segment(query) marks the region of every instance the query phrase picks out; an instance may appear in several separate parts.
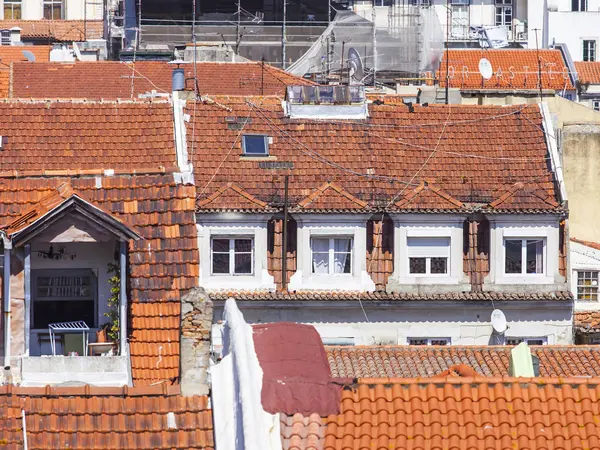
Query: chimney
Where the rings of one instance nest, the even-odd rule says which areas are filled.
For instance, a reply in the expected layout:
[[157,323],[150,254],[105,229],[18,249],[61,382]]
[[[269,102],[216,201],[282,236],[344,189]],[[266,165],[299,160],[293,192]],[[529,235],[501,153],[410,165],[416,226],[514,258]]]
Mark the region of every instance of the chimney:
[[21,33],[22,29],[18,27],[13,27],[10,29],[10,33],[11,43],[13,45],[21,43]]
[[181,91],[185,90],[185,73],[183,68],[178,67],[173,69],[172,74],[172,91]]
[[208,395],[209,391],[208,369],[210,362],[210,350],[211,330],[213,318],[213,304],[203,288],[196,287],[181,299],[181,339],[180,343],[181,379],[181,391],[184,396],[203,395]]

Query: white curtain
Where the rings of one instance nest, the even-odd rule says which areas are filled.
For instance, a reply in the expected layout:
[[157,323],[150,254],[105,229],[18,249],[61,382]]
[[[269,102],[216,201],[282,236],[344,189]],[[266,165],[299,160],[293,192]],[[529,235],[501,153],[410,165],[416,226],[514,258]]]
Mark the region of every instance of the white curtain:
[[313,273],[318,274],[329,274],[329,238],[322,239],[322,238],[317,239],[313,238],[312,241],[313,263]]
[[544,270],[543,265],[543,242],[542,240],[538,240],[537,242],[536,240],[536,273],[543,273]]
[[352,239],[335,239],[334,246],[334,273],[349,273],[349,270],[345,270],[346,267],[350,268],[350,262],[352,246]]

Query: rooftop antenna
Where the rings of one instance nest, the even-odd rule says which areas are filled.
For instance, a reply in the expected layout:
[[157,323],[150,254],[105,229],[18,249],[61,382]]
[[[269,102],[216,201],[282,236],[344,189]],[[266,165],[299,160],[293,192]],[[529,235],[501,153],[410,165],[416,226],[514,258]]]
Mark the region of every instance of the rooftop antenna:
[[541,61],[539,52],[538,37],[538,33],[539,29],[535,28],[537,29],[533,29],[534,33],[535,31],[536,48],[538,64],[538,80],[539,84],[540,102],[544,101],[543,100],[543,93],[542,80]]
[[363,64],[362,59],[359,53],[355,48],[351,47],[348,51],[348,60],[349,74],[349,78],[359,83],[362,83],[364,76],[364,68]]
[[36,57],[35,56],[31,51],[27,50],[23,50],[22,52],[23,56],[27,59],[28,62],[34,62],[36,61]]
[[287,4],[287,0],[283,0],[283,11],[282,34],[282,69],[286,70],[286,57],[287,59],[286,50],[286,42],[287,44],[286,32]]

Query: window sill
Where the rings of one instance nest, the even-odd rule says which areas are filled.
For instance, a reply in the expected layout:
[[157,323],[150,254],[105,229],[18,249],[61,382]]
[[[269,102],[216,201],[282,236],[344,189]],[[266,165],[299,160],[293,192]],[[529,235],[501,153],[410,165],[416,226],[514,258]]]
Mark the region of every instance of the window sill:
[[278,160],[276,156],[256,156],[244,155],[240,155],[239,160],[242,161],[274,161]]
[[200,280],[200,286],[204,288],[217,290],[222,289],[247,290],[258,290],[256,289],[272,290],[276,287],[273,276],[270,275],[267,270],[263,270],[262,273],[253,275],[211,275],[204,277]]

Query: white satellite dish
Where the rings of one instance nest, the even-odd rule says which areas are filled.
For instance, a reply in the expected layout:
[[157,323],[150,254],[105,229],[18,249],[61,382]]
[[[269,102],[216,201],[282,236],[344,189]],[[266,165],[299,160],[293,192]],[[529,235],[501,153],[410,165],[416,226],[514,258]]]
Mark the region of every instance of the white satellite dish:
[[30,62],[34,62],[36,61],[36,57],[35,56],[31,51],[27,50],[22,50],[22,53],[25,58]]
[[504,333],[507,329],[507,321],[505,315],[502,311],[498,309],[494,309],[491,315],[491,323],[494,330],[498,333]]
[[489,60],[485,58],[481,58],[479,62],[479,71],[481,75],[484,79],[488,80],[492,77],[493,73],[493,69],[491,64]]
[[348,52],[348,58],[349,76],[355,81],[361,83],[363,82],[364,74],[364,69],[361,56],[355,48],[350,48]]

